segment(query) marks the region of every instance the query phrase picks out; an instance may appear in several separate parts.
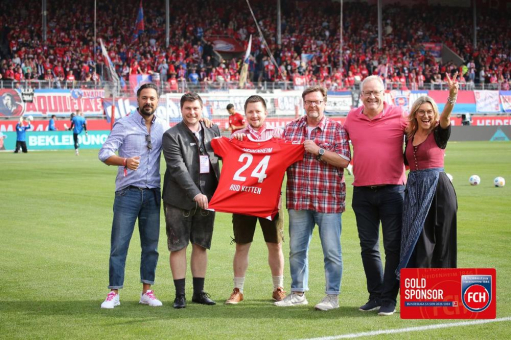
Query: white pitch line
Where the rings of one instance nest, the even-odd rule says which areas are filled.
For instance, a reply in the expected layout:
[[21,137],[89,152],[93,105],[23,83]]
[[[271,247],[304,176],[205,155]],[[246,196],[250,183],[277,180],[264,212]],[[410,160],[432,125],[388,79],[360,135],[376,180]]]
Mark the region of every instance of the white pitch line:
[[422,326],[397,329],[383,330],[367,332],[356,333],[333,336],[313,338],[303,339],[301,340],[330,340],[343,339],[363,337],[370,336],[375,336],[385,334],[393,334],[419,331],[439,329],[482,324],[490,323],[511,321],[511,317],[506,317],[502,318],[468,321],[461,322],[441,324]]

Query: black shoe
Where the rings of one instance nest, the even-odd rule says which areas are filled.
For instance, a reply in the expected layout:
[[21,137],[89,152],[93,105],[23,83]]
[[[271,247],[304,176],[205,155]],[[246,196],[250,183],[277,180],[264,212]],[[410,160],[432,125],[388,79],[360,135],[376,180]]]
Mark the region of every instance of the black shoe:
[[192,297],[192,302],[193,302],[206,305],[214,305],[217,303],[211,299],[209,294],[203,291],[197,294],[194,293]]
[[386,302],[384,303],[383,303],[379,310],[379,311],[378,315],[383,316],[389,316],[395,313],[396,302]]
[[173,307],[177,309],[184,308],[186,307],[186,299],[184,295],[177,295],[174,301]]
[[380,299],[372,299],[370,298],[367,303],[360,307],[359,310],[364,312],[371,311],[379,310],[381,306],[381,302]]

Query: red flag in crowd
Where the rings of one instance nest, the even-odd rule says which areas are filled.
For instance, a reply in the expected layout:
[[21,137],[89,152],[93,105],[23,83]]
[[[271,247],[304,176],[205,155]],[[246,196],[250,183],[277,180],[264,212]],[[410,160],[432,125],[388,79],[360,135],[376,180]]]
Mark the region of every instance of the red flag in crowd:
[[134,32],[132,38],[132,43],[138,40],[140,34],[143,33],[144,29],[144,16],[143,12],[142,1],[140,1],[140,4],[136,19],[135,27]]

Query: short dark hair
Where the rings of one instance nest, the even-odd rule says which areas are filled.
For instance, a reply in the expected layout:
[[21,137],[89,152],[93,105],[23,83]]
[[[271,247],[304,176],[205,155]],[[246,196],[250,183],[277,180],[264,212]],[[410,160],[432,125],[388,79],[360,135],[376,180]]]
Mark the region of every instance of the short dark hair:
[[302,99],[304,100],[306,99],[304,99],[307,94],[314,92],[319,92],[323,95],[325,103],[327,100],[327,91],[325,87],[317,85],[313,86],[312,86],[305,89],[302,94]]
[[199,95],[199,94],[192,92],[188,92],[190,93],[186,93],[181,97],[180,102],[180,108],[182,109],[185,102],[192,102],[198,100],[200,103],[201,107],[203,107],[203,103],[202,99]]
[[249,103],[254,103],[261,102],[265,110],[267,109],[266,104],[266,102],[263,97],[262,97],[258,95],[251,95],[245,102],[244,107],[245,113]]
[[137,91],[137,97],[139,97],[142,90],[147,89],[154,89],[157,95],[157,98],[159,98],[159,94],[158,87],[153,83],[146,83],[142,85],[141,85]]
[[227,105],[226,109],[229,110],[235,106],[231,103]]

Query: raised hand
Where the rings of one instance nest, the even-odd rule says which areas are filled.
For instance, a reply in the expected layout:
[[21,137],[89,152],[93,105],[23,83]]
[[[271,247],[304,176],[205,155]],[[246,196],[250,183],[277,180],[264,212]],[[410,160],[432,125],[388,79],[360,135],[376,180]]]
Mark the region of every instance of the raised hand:
[[449,75],[449,73],[446,73],[447,83],[449,90],[449,97],[452,98],[456,98],[458,91],[459,85],[457,79],[458,72],[455,72],[452,79],[451,78]]

